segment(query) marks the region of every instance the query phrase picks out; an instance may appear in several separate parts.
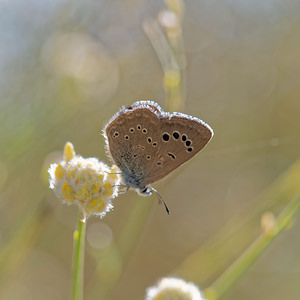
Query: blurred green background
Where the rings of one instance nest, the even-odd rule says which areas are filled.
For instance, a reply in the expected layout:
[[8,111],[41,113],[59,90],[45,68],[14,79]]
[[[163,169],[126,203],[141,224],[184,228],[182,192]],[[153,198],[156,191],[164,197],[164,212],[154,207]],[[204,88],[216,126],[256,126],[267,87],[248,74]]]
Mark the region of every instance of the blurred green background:
[[[207,147],[189,162],[162,181],[154,184],[164,198],[171,212],[169,217],[154,195],[149,198],[139,197],[133,191],[114,199],[114,210],[102,219],[92,218],[88,219],[85,270],[85,299],[143,299],[145,290],[163,276],[176,275],[196,283],[202,288],[209,286],[259,233],[259,218],[266,208],[258,196],[298,159],[300,143],[300,2],[291,0],[281,1],[200,0],[185,2],[181,8],[182,24],[176,34],[179,39],[179,49],[182,91],[185,101],[182,111],[202,119],[214,128],[215,136]],[[155,39],[150,33],[157,28],[166,36],[166,22],[173,22],[165,14],[168,7],[164,1],[85,0],[61,1],[15,0],[1,0],[0,6],[1,41],[0,54],[0,278],[0,299],[69,299],[71,286],[72,238],[77,218],[77,208],[63,205],[48,187],[48,164],[60,158],[66,140],[73,142],[76,152],[86,157],[95,156],[107,163],[101,129],[120,106],[144,99],[156,100],[165,110],[172,110],[171,96],[164,87],[165,66],[153,46]],[[300,254],[299,221],[295,220],[292,228],[279,237],[223,299],[229,300],[276,299],[299,299]],[[230,247],[223,251],[222,244],[245,219],[254,220],[253,226],[245,226],[241,235],[230,240]],[[196,251],[201,251],[189,264],[182,263]],[[167,58],[169,52],[162,42],[160,49]]]

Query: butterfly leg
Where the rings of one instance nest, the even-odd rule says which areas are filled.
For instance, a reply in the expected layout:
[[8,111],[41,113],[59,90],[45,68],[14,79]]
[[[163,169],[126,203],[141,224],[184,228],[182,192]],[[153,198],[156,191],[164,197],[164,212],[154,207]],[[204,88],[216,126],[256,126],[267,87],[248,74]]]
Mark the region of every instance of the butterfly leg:
[[130,187],[126,185],[120,184],[118,185],[113,185],[113,187],[117,187],[121,188],[119,190],[119,194],[123,194],[127,193]]

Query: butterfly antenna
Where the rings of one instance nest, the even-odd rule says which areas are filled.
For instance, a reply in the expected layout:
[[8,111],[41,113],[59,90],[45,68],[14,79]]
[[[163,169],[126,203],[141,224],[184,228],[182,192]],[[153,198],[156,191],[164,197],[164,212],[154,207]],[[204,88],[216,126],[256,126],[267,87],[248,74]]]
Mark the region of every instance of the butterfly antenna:
[[157,190],[152,187],[148,187],[155,193],[156,193],[161,203],[163,203],[165,207],[167,213],[169,214],[170,212],[163,198],[159,193]]

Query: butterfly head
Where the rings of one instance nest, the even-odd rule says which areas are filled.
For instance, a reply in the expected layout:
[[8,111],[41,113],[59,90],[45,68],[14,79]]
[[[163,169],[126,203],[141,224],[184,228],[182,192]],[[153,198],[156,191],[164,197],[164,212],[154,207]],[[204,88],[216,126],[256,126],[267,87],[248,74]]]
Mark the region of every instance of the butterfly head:
[[146,187],[141,187],[136,189],[137,193],[142,196],[151,196],[152,194],[152,190],[150,186],[144,186]]

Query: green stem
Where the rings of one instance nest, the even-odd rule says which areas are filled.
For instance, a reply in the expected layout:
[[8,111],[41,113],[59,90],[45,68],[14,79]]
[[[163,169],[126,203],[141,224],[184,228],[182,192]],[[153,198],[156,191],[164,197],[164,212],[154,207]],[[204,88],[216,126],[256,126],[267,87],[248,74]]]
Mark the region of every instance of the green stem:
[[84,261],[85,238],[86,224],[86,216],[81,212],[79,213],[78,228],[74,231],[73,240],[74,238],[73,261],[73,271],[72,296],[72,300],[83,300],[83,283]]
[[208,288],[204,292],[208,300],[215,300],[220,299],[249,268],[259,257],[268,246],[272,243],[274,239],[280,235],[282,231],[289,227],[292,222],[295,215],[300,208],[300,194],[291,201],[281,213],[276,220],[274,233],[270,234],[262,233],[242,255]]
[[169,29],[161,26],[157,19],[145,21],[144,24],[144,30],[148,37],[154,49],[161,64],[164,74],[164,85],[166,92],[167,104],[167,108],[169,112],[180,111],[183,109],[185,100],[185,56],[184,43],[182,33],[182,28],[183,8],[184,4],[182,1],[178,1],[180,8],[178,12],[172,5],[172,1],[166,1],[170,11],[172,11],[177,15],[178,19],[177,28],[170,31]]

